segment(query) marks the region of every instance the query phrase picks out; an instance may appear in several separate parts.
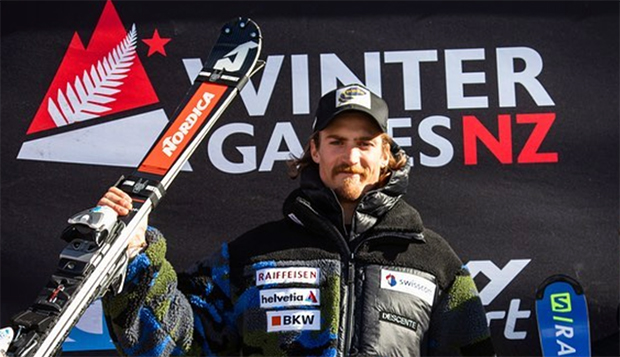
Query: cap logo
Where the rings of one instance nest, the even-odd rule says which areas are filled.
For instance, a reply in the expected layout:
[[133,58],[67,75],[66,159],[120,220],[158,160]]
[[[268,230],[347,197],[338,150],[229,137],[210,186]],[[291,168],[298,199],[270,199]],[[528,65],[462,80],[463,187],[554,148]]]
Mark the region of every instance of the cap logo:
[[357,105],[362,106],[370,110],[371,108],[371,96],[370,92],[362,87],[358,86],[350,86],[337,90],[336,95],[336,107],[339,107],[349,105]]

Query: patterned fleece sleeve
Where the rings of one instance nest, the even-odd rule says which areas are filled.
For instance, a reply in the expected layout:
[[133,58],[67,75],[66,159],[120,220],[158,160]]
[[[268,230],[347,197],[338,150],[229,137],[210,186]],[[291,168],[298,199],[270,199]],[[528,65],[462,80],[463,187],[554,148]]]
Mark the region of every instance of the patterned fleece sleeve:
[[428,342],[429,355],[442,356],[494,356],[495,354],[491,339],[484,308],[473,280],[467,269],[462,267],[447,291],[440,299],[431,318],[431,327]]
[[148,245],[147,249],[135,257],[129,265],[124,288],[120,295],[107,294],[103,300],[104,310],[110,331],[119,352],[127,356],[168,356],[183,355],[196,356],[200,355],[213,356],[238,354],[238,336],[235,328],[231,298],[228,252],[226,244],[210,258],[196,264],[187,272],[177,274],[165,258],[166,248],[165,239],[158,230],[149,227],[146,234]]
[[165,258],[166,242],[161,233],[150,226],[146,231],[147,249],[135,257],[129,264],[123,291],[117,295],[109,293],[103,298],[104,311],[112,337],[120,354],[127,356],[162,356],[186,354],[191,349],[193,325],[193,314],[189,302],[177,288],[177,276],[173,268]]

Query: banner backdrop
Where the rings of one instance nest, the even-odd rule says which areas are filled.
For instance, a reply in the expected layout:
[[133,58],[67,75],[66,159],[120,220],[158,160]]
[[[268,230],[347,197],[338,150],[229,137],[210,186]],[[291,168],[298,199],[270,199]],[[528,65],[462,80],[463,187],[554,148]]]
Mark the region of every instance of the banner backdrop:
[[[340,84],[362,82],[390,104],[390,133],[411,157],[413,167],[407,200],[421,212],[425,225],[441,233],[468,266],[480,291],[499,356],[540,355],[534,307],[536,287],[549,275],[568,274],[583,285],[588,303],[594,354],[618,356],[619,250],[618,242],[619,100],[619,3],[559,2],[548,3],[376,2],[180,2],[115,1],[61,2],[2,2],[1,175],[1,325],[7,325],[11,316],[30,305],[53,271],[65,243],[57,238],[71,215],[94,204],[121,174],[130,174],[170,118],[215,41],[221,25],[238,15],[253,18],[263,28],[265,69],[250,82],[179,175],[149,222],[168,236],[168,258],[180,270],[226,241],[261,223],[279,218],[283,200],[299,183],[287,177],[285,162],[291,154],[299,154],[308,138],[318,97]],[[98,303],[71,335],[83,342],[76,349],[96,349],[90,338],[108,341]]]

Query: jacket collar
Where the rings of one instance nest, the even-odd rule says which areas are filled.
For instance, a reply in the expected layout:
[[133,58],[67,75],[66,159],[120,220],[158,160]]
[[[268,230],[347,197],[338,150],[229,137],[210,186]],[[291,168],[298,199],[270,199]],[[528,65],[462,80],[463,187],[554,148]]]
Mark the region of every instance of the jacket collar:
[[[367,232],[374,227],[373,231],[400,231],[404,234],[412,234],[418,239],[423,227],[420,215],[411,207],[403,202],[402,208],[408,207],[412,212],[403,212],[399,209],[399,213],[387,214],[401,201],[401,197],[406,193],[409,182],[408,178],[411,165],[407,164],[402,169],[392,172],[386,185],[366,193],[357,206],[354,216],[349,238],[354,239]],[[290,217],[291,212],[299,212],[299,207],[292,208],[303,200],[303,205],[330,222],[339,230],[342,236],[346,237],[342,209],[333,190],[326,187],[321,180],[316,166],[309,166],[302,171],[300,187],[291,193],[284,204],[284,215]],[[303,219],[297,217],[298,221],[303,224]],[[401,150],[400,154],[405,154]]]

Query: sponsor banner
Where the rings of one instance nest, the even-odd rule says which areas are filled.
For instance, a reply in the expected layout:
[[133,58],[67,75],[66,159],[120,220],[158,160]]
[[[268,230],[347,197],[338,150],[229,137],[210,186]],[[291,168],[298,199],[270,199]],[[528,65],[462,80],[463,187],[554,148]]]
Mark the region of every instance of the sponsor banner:
[[514,293],[515,282],[523,279],[525,269],[532,263],[532,259],[512,259],[506,263],[498,265],[491,260],[472,260],[466,263],[466,267],[475,281],[487,280],[484,286],[478,286],[480,299],[486,310],[487,321],[492,330],[497,328],[495,335],[504,337],[506,341],[522,341],[532,338],[532,333],[524,327],[530,324],[533,316],[532,311],[524,299]]
[[278,284],[301,283],[317,285],[319,284],[320,268],[292,267],[289,268],[267,268],[256,271],[256,285],[258,286],[270,284]]
[[[350,6],[258,2],[246,4],[264,35],[263,70],[247,82],[239,97],[200,145],[150,221],[168,236],[182,237],[187,250],[177,244],[169,250],[169,260],[181,270],[250,229],[281,217],[282,201],[300,182],[287,178],[285,160],[302,152],[311,131],[315,107],[321,94],[347,83],[360,83],[386,100],[390,110],[388,132],[410,157],[412,168],[406,200],[422,213],[424,223],[442,235],[467,266],[478,287],[498,355],[530,356],[542,354],[537,334],[532,288],[551,274],[577,272],[589,301],[597,301],[590,313],[592,354],[617,356],[618,259],[618,210],[618,51],[619,3],[573,2],[567,5],[492,3],[409,4],[399,1],[377,13],[375,3],[359,2],[352,17]],[[2,49],[2,243],[2,327],[33,298],[58,262],[58,236],[69,216],[93,206],[108,186],[140,164],[149,148],[157,144],[185,93],[202,68],[202,64],[223,22],[238,12],[234,4],[220,3],[215,13],[208,2],[136,2],[115,0],[71,3],[38,2],[36,17],[25,2],[3,2]],[[95,349],[94,338],[110,343],[99,322],[77,327],[66,344],[85,350]],[[263,288],[318,288],[316,284],[284,283],[271,278]],[[222,59],[218,67],[230,69],[251,44]],[[615,337],[616,348],[607,353],[601,345]],[[584,244],[583,227],[588,227],[589,244]],[[293,30],[304,23],[303,37]],[[42,269],[31,267],[33,255]],[[191,19],[197,13],[204,14],[198,22]]]
[[282,311],[270,311],[266,312],[267,318],[267,332],[296,331],[315,331],[320,330],[320,323],[321,317],[320,310],[284,310]]
[[260,307],[263,308],[283,307],[296,306],[316,306],[320,305],[320,289],[312,289],[292,288],[290,289],[269,289],[260,291]]
[[381,274],[381,288],[384,289],[410,294],[420,298],[432,306],[434,300],[436,285],[428,280],[419,276],[407,273],[390,270],[382,269]]

